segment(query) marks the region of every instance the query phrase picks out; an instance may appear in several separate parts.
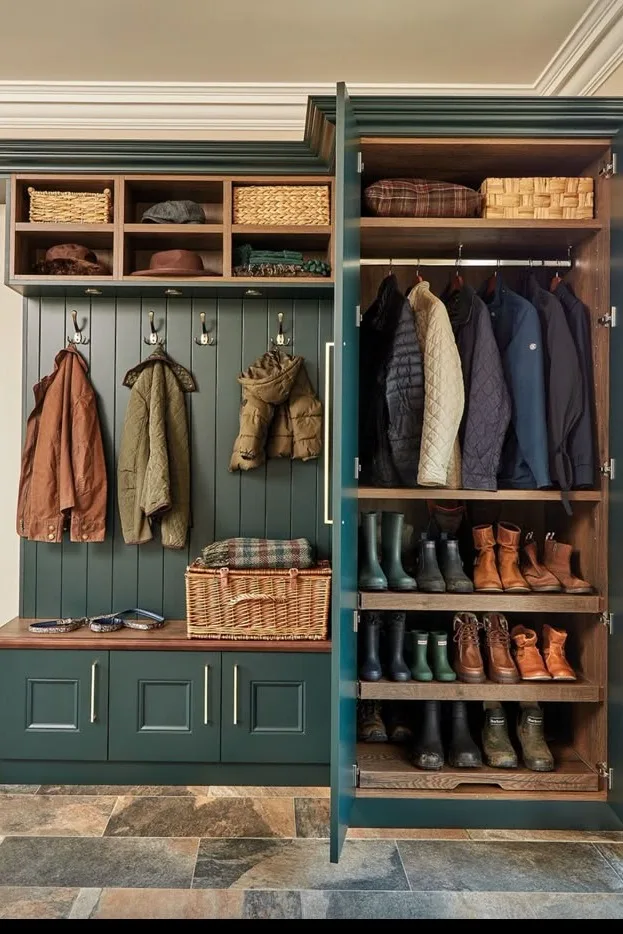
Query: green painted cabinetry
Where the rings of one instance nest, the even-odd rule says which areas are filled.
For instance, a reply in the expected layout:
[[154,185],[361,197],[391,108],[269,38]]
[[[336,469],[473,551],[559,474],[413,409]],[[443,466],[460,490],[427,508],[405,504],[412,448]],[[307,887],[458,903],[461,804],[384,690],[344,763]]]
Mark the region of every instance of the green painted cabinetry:
[[329,654],[228,652],[222,654],[222,708],[221,761],[233,763],[269,762],[274,763],[325,763],[329,761],[330,727],[330,658]]
[[111,651],[110,660],[109,759],[124,761],[162,761],[217,762],[220,757],[221,657],[219,653],[195,652]]
[[105,651],[13,650],[2,654],[0,685],[0,758],[7,759],[78,760],[106,760],[108,744],[108,675],[109,653]]

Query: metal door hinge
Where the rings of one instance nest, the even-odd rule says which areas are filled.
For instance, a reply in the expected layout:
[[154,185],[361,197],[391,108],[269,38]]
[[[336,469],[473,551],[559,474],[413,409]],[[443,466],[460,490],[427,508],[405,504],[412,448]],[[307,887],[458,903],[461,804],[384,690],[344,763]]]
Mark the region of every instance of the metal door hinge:
[[600,472],[602,476],[607,477],[611,481],[615,479],[616,473],[616,463],[614,458],[610,458],[610,459],[603,463],[600,468]]
[[356,328],[361,326],[362,319],[361,306],[357,305],[355,309],[356,324]]
[[361,151],[358,152],[357,166],[357,170],[359,174],[362,174],[364,169],[364,165]]
[[358,631],[360,619],[360,615],[358,611],[354,609],[353,614],[353,630],[356,634]]
[[611,306],[610,312],[598,318],[598,323],[602,326],[613,328],[617,325],[617,306]]
[[608,630],[609,635],[612,635],[613,631],[614,621],[614,613],[606,611],[600,614],[600,621]]
[[355,480],[359,480],[360,472],[361,474],[361,469],[360,462],[358,457],[355,457],[354,472],[354,476]]
[[604,165],[599,169],[599,175],[602,177],[609,178],[616,174],[617,174],[617,153],[612,153],[611,160]]
[[352,767],[353,773],[353,782],[355,788],[359,786],[359,778],[360,774],[358,765],[354,763]]
[[600,762],[602,763],[597,763],[597,770],[599,777],[606,780],[607,784],[608,790],[611,790],[613,785],[613,775],[614,769],[608,767],[607,763]]

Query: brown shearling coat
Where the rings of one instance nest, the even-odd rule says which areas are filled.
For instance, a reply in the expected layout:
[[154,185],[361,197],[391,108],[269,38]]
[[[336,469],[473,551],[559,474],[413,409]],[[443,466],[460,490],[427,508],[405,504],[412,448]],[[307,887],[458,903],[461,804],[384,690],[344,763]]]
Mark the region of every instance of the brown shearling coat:
[[286,457],[306,461],[319,456],[322,444],[322,405],[313,390],[301,356],[292,356],[280,350],[273,350],[266,353],[238,377],[242,390],[239,433],[236,439],[229,470],[250,470],[262,465],[267,457]]
[[69,525],[71,542],[102,542],[105,537],[107,486],[106,467],[95,393],[88,378],[86,362],[75,347],[69,346],[57,354],[53,371],[34,386],[35,405],[27,421],[25,444],[23,449],[17,511],[17,532],[21,536],[34,542],[61,542],[65,525]]

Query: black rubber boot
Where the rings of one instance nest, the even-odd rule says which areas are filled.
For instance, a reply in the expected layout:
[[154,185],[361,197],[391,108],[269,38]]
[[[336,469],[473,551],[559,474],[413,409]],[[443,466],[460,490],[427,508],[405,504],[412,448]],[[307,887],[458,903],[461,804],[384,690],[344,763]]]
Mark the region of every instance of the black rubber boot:
[[427,538],[425,533],[423,533],[418,544],[418,554],[416,570],[416,580],[419,591],[430,593],[442,593],[446,591],[446,585],[437,561],[435,541]]
[[465,573],[459,550],[459,545],[457,540],[449,537],[447,533],[441,532],[437,546],[438,563],[446,585],[446,592],[451,593],[471,593],[474,589],[473,583]]
[[385,637],[385,649],[386,661],[385,670],[387,678],[392,681],[406,681],[411,680],[411,672],[404,659],[404,644],[406,616],[406,612],[393,612],[386,614]]
[[379,612],[363,612],[361,616],[361,626],[359,650],[359,679],[366,681],[379,681],[382,676],[382,669],[380,661],[379,649],[382,624],[382,618]]
[[377,548],[377,534],[378,512],[364,512],[361,517],[360,567],[359,572],[359,589],[370,591],[380,591],[388,589],[388,582],[379,562]]
[[404,517],[403,513],[383,511],[381,515],[381,567],[387,579],[390,590],[399,591],[412,591],[417,589],[416,581],[404,571],[401,558]]
[[421,720],[416,728],[417,738],[412,748],[410,756],[411,762],[418,768],[428,770],[440,770],[444,764],[444,755],[441,737],[440,706],[440,701],[436,700],[424,701],[420,712]]
[[410,702],[402,703],[398,701],[385,702],[383,706],[382,714],[387,733],[388,741],[395,744],[403,744],[412,743],[414,738],[411,724],[412,716],[412,706]]
[[451,739],[448,756],[449,764],[455,768],[476,768],[482,766],[482,760],[480,751],[470,734],[467,716],[467,706],[465,701],[453,701],[451,714],[452,718],[451,733]]

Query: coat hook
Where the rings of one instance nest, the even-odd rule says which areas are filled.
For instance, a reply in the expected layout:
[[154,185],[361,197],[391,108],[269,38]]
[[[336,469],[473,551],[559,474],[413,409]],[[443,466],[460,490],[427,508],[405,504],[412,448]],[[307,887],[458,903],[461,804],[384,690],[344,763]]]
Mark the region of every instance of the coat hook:
[[215,345],[215,339],[208,331],[205,324],[206,316],[205,312],[200,312],[201,327],[202,331],[200,336],[194,338],[195,343],[199,345]]
[[68,336],[68,342],[75,345],[85,345],[89,343],[89,339],[84,337],[82,333],[83,328],[79,327],[77,317],[77,311],[73,310],[71,313],[74,330],[73,338]]
[[278,333],[276,339],[271,338],[271,343],[275,346],[288,346],[292,343],[290,337],[286,338],[283,329],[283,313],[279,312],[277,316],[279,324]]
[[149,345],[163,345],[164,341],[158,337],[158,332],[154,325],[154,312],[149,310],[148,317],[149,315],[150,332],[149,336],[143,338],[144,342]]

